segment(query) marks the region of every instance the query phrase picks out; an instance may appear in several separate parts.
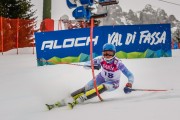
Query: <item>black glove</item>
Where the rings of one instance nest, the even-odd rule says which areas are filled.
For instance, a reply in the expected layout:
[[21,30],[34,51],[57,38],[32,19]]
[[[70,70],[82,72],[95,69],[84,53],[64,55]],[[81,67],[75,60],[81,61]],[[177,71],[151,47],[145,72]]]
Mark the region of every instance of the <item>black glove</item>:
[[133,91],[130,89],[132,88],[132,84],[131,83],[127,83],[125,87],[124,88],[124,93],[127,94]]
[[101,69],[101,65],[99,64],[94,64],[94,69],[98,70]]

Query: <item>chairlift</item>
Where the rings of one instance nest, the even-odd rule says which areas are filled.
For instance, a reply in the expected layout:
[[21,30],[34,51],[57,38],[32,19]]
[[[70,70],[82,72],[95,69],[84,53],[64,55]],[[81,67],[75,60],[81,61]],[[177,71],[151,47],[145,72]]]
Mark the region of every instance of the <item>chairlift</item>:
[[120,3],[119,2],[118,0],[99,0],[98,4],[100,4],[102,6],[106,6],[116,4]]
[[77,2],[78,2],[83,6],[89,6],[93,5],[94,1],[95,0],[66,0],[66,2],[67,6],[71,9],[72,8],[76,8],[77,6]]
[[90,19],[91,15],[91,14],[90,10],[84,7],[84,6],[80,6],[78,7],[72,12],[72,16],[76,19]]
[[76,8],[77,7],[76,0],[66,0],[66,3],[69,9],[70,8],[71,9],[72,8]]
[[[94,3],[95,4],[100,4],[101,6],[105,6],[114,4],[118,4],[120,2],[117,0],[95,0],[97,1],[93,0],[66,0],[67,5],[71,10],[71,8],[75,8],[76,9],[72,12],[72,16],[76,19],[85,19],[89,20],[91,18],[96,18],[94,19],[105,17],[107,16],[107,12],[99,14],[93,14],[92,11],[94,8],[92,7]],[[81,5],[82,6],[78,6],[77,3],[78,1]]]

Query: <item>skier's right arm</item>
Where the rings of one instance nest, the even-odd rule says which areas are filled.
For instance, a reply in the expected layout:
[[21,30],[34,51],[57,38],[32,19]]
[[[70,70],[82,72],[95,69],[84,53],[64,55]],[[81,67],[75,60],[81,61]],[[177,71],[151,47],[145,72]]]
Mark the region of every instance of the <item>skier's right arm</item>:
[[[98,59],[93,59],[94,65],[94,69],[98,70],[101,69],[100,60]],[[92,62],[89,61],[85,62],[84,67],[86,69],[90,69],[91,67],[91,63]]]

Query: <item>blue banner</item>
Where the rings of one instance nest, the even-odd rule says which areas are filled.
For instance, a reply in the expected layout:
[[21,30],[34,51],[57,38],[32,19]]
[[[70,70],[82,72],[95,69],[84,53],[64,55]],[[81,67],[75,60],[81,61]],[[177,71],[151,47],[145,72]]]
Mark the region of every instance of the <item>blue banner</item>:
[[[165,57],[172,57],[171,50],[171,33],[170,24],[153,24],[151,25],[128,25],[108,26],[94,27],[93,38],[93,55],[94,57],[98,56],[102,54],[102,46],[106,43],[111,43],[115,45],[117,50],[116,56],[120,58],[142,58]],[[83,62],[89,60],[90,46],[90,28],[83,28],[81,29],[76,29],[66,30],[47,32],[39,32],[35,33],[36,49],[37,55],[38,65],[51,64],[65,63],[78,62]]]

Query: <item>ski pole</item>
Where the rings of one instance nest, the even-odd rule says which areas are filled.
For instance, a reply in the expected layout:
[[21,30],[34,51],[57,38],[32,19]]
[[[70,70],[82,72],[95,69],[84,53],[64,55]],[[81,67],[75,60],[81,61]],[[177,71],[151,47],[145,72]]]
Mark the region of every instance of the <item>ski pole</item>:
[[[170,91],[166,89],[131,89],[131,91],[152,91],[156,92],[165,91]],[[174,89],[169,89],[172,90]]]
[[64,64],[68,65],[81,66],[85,66],[81,64],[77,64],[67,63],[62,62],[60,63],[56,63],[59,64]]
[[76,64],[66,63],[60,63],[63,64],[71,65],[78,66],[85,66],[81,64]]
[[[79,66],[83,66],[85,65],[79,64],[75,64],[74,62],[74,64],[66,62],[60,62],[55,64],[63,64],[70,65]],[[49,60],[37,59],[37,61],[44,62],[53,62],[53,60]]]

